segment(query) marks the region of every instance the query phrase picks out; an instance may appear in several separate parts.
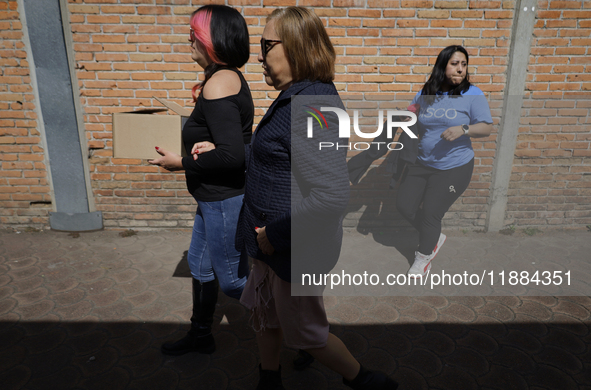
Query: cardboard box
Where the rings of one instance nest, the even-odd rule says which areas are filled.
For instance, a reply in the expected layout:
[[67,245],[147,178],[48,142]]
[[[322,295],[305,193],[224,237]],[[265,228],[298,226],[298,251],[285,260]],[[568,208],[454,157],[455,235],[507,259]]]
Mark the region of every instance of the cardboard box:
[[[113,154],[115,158],[127,158],[154,159],[160,156],[155,150],[156,146],[169,150],[182,156],[186,156],[182,141],[182,128],[192,112],[175,103],[156,98],[162,104],[167,108],[153,108],[127,112],[112,113]],[[176,115],[153,115],[158,112],[168,111],[170,108]]]

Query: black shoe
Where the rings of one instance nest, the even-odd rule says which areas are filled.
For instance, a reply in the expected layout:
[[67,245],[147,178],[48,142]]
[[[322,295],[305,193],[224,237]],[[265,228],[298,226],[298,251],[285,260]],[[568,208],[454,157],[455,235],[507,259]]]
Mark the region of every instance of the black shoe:
[[211,333],[211,329],[219,288],[216,280],[209,282],[202,283],[193,278],[192,280],[193,300],[193,311],[191,319],[191,329],[185,337],[175,342],[166,343],[161,346],[161,353],[168,355],[182,355],[191,352],[197,352],[210,354],[216,350],[215,341]]
[[278,371],[264,370],[262,368],[259,364],[259,383],[255,390],[285,390],[282,384],[281,377],[281,366]]
[[216,348],[214,339],[211,333],[201,335],[197,335],[197,332],[189,331],[186,336],[175,342],[164,343],[161,347],[161,352],[166,355],[171,355],[176,356],[185,354],[191,352],[197,352],[206,354],[210,354],[214,352]]
[[358,374],[351,382],[343,378],[343,383],[355,390],[396,390],[398,387],[398,383],[381,372],[374,372],[365,370],[362,365]]
[[314,361],[314,357],[310,354],[304,350],[299,349],[297,357],[293,360],[294,369],[299,371],[303,370],[313,363]]

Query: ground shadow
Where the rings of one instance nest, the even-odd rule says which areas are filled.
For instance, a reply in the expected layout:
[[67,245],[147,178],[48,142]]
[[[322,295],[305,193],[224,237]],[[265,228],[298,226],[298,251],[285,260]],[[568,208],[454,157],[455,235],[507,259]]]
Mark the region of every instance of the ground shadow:
[[[159,351],[160,345],[167,340],[182,336],[186,326],[174,323],[134,322],[0,322],[0,382],[4,390],[41,389],[255,389],[258,377],[258,357],[253,331],[247,326],[248,316],[235,300],[222,297],[216,316],[215,336],[218,350],[211,355],[191,354],[176,357],[164,356]],[[384,371],[396,378],[405,390],[524,389],[589,389],[591,385],[591,339],[588,322],[574,320],[553,322],[522,321],[503,324],[499,321],[460,324],[444,323],[416,323],[376,325],[331,325],[331,331],[341,338],[364,366]],[[316,362],[303,372],[296,371],[290,366],[296,351],[286,350],[281,354],[285,389],[344,389],[340,377]],[[232,318],[227,324],[218,324],[222,315]]]
[[192,276],[187,257],[188,255],[188,251],[184,251],[182,257],[176,267],[172,276],[175,277],[191,278]]

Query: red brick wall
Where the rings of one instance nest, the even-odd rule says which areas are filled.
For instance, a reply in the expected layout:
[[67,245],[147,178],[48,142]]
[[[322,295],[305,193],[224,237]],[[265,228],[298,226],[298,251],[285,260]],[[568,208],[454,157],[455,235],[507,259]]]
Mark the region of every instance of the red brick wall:
[[591,123],[589,122],[591,103],[591,1],[538,1],[538,17],[535,26],[525,91],[531,96],[525,101],[509,193],[507,223],[519,225],[571,225],[578,226],[591,224]]
[[[192,223],[195,203],[187,192],[182,173],[173,174],[147,164],[145,160],[126,160],[112,158],[111,113],[139,107],[161,106],[151,96],[162,97],[191,108],[190,91],[202,69],[191,61],[187,42],[189,14],[202,2],[185,0],[70,0],[71,26],[90,157],[90,168],[97,209],[103,211],[105,227],[189,227]],[[251,33],[251,58],[244,71],[253,93],[258,121],[277,94],[264,83],[256,57],[266,16],[276,7],[297,4],[312,7],[324,21],[338,54],[336,84],[342,95],[357,100],[361,107],[370,108],[372,102],[396,99],[406,103],[427,79],[439,50],[450,44],[462,44],[469,50],[471,80],[488,94],[494,120],[497,125],[503,104],[499,97],[505,87],[514,1],[338,0],[230,0],[216,2],[234,6],[244,14]],[[521,127],[506,222],[521,225],[583,225],[589,223],[588,156],[589,152],[589,126],[555,126],[547,124]],[[528,78],[527,91],[537,91],[545,85],[547,91],[588,90],[591,86],[587,63],[591,20],[591,2],[570,1],[554,2],[542,1],[534,36]],[[476,155],[476,165],[472,183],[462,198],[454,205],[444,221],[447,227],[480,227],[484,225],[496,145],[496,129],[490,137],[473,142]],[[376,217],[381,224],[405,225],[393,210],[395,191],[388,190],[389,177],[382,167],[372,171],[359,187],[354,189],[348,225]],[[3,127],[0,147],[19,147],[10,132],[25,129],[28,137],[37,137],[34,122],[27,122],[31,128],[17,124],[16,112],[33,121],[31,86],[20,95],[27,96],[28,111],[10,109],[11,101],[0,101],[2,118],[15,125]],[[536,189],[545,188],[546,195],[537,195],[535,213],[556,212],[555,196],[564,199],[562,214],[555,217],[524,214],[525,181]],[[10,1],[2,12],[2,32],[20,33],[15,3]],[[14,201],[7,163],[4,152],[0,177],[0,202]],[[29,212],[29,203],[13,204],[14,218],[1,220],[3,224],[40,222],[15,215]],[[19,35],[3,42],[3,52],[14,51],[6,42],[22,45]],[[0,81],[1,94],[15,94],[9,81]],[[26,66],[10,65],[21,72],[27,69],[25,59],[14,54],[10,57]],[[29,145],[28,155],[43,156],[39,145]],[[26,86],[27,75],[6,75],[9,65],[4,65],[2,77],[22,77]],[[36,184],[21,184],[28,191],[47,184]],[[523,156],[524,152],[540,152],[539,156]],[[15,169],[25,178],[26,168]],[[585,113],[578,121],[587,120]]]
[[0,1],[0,8],[0,188],[0,225],[9,225],[13,224],[39,226],[47,224],[48,213],[51,209],[51,198],[40,131],[37,127],[34,96],[29,71],[29,64],[22,39],[23,33],[16,1]]
[[[364,93],[366,100],[375,100],[375,95],[384,100],[406,101],[399,107],[405,107],[427,79],[438,53],[445,47],[452,44],[459,44],[466,47],[470,55],[470,80],[488,95],[495,125],[501,113],[502,101],[492,95],[502,93],[506,80],[506,72],[514,5],[512,1],[421,1],[368,2],[368,9],[362,8],[340,8],[339,17],[329,17],[328,26],[343,24],[348,28],[329,29],[332,38],[336,35],[343,37],[332,40],[341,47],[339,61],[342,65],[337,81],[343,81],[338,87],[349,93]],[[475,152],[475,168],[470,187],[452,207],[446,216],[444,222],[446,226],[478,227],[484,225],[485,221],[495,148],[496,130],[490,137],[472,141]],[[396,226],[409,226],[395,211],[395,191],[389,190],[390,174],[382,168],[373,172],[357,187],[352,192],[351,212],[346,220],[347,225],[354,226],[360,218],[361,225]],[[356,2],[341,2],[343,7],[354,7]]]

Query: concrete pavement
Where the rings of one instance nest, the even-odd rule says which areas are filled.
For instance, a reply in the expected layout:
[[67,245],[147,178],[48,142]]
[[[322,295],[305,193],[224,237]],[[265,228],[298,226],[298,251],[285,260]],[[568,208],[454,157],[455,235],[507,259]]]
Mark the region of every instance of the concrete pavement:
[[[258,356],[254,334],[248,324],[249,314],[239,303],[221,294],[214,329],[218,350],[212,355],[189,354],[177,357],[163,356],[158,349],[162,343],[182,336],[187,328],[191,304],[191,286],[186,257],[191,233],[180,231],[144,231],[125,238],[115,231],[72,234],[51,231],[20,232],[0,231],[0,388],[5,389],[255,389],[258,377]],[[474,389],[591,390],[591,297],[518,296],[422,297],[345,297],[327,296],[325,300],[332,331],[344,341],[354,355],[367,367],[382,370],[394,376],[405,390],[417,389],[452,390]],[[557,256],[561,245],[587,262],[591,260],[591,232],[577,230],[568,232],[541,232],[531,237],[518,232],[514,235],[451,232],[437,260],[443,263],[447,257],[468,252],[475,241],[484,252],[510,248],[517,254],[545,243],[550,246],[536,256]],[[339,376],[316,363],[301,373],[290,366],[296,351],[286,349],[282,355],[284,384],[287,389],[344,389]],[[405,259],[395,245],[371,235],[365,236]]]

